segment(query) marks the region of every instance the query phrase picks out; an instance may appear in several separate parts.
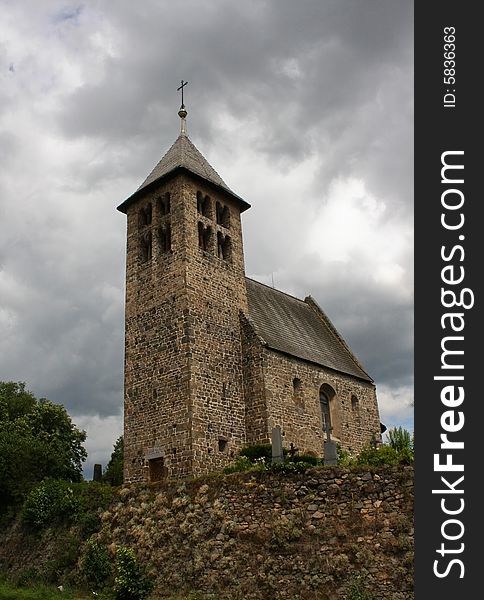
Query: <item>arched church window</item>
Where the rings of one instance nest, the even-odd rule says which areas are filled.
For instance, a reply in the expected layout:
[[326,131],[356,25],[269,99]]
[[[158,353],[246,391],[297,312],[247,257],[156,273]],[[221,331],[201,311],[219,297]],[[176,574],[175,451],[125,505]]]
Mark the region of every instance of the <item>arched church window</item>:
[[224,236],[221,232],[217,232],[217,251],[218,257],[226,261],[230,262],[232,257],[232,252],[231,239],[229,235]]
[[158,213],[160,216],[164,216],[170,214],[171,209],[170,202],[170,194],[171,193],[167,192],[166,193],[159,197],[158,200]]
[[331,414],[331,400],[335,397],[335,392],[333,388],[327,384],[323,384],[320,388],[319,396],[322,420],[323,431],[328,438],[328,432],[330,435],[333,429]]
[[140,242],[140,257],[142,262],[146,262],[152,258],[152,239],[151,232],[148,232],[147,234],[141,237]]
[[151,203],[148,203],[145,207],[141,208],[139,212],[139,225],[140,227],[144,227],[151,224],[152,220],[152,207]]
[[303,388],[302,381],[298,378],[293,378],[293,399],[295,403],[298,408],[304,408]]
[[359,400],[356,395],[353,394],[351,397],[351,405],[353,412],[358,412],[359,410]]
[[208,252],[212,252],[212,228],[209,226],[205,227],[203,223],[199,222],[198,225],[199,243],[199,247],[203,250]]
[[216,220],[217,224],[222,226],[225,228],[230,228],[230,211],[227,206],[223,205],[218,201],[216,204]]
[[166,253],[171,251],[171,228],[169,223],[164,227],[160,227],[159,232],[159,247],[161,253]]
[[198,213],[205,217],[210,218],[211,201],[209,196],[207,195],[204,196],[201,191],[197,191],[197,209]]

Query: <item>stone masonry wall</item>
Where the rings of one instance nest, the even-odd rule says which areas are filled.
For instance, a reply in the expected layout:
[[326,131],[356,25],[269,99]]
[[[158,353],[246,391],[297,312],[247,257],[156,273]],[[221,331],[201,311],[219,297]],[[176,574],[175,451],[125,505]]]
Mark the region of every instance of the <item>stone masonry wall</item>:
[[243,600],[340,600],[346,597],[345,589],[357,578],[373,600],[411,600],[413,596],[413,469],[409,467],[382,467],[377,469],[351,471],[338,468],[309,469],[305,474],[277,475],[265,472],[203,478],[171,487],[165,484],[147,487],[130,486],[120,490],[118,501],[102,516],[103,526],[97,540],[114,552],[117,546],[133,546],[140,561],[156,579],[155,597],[199,591],[203,598]]
[[[282,429],[284,445],[288,447],[292,441],[301,452],[314,451],[318,456],[322,455],[324,441],[319,396],[320,388],[324,383],[332,387],[336,394],[330,402],[331,420],[333,427],[332,437],[345,449],[358,452],[375,437],[380,440],[380,423],[374,385],[340,373],[288,356],[276,351],[265,349],[265,378],[269,431],[278,424]],[[300,381],[300,388],[295,395],[293,384],[295,377]]]
[[[186,281],[192,330],[193,334],[190,339],[190,371],[192,415],[193,475],[220,469],[231,461],[233,457],[246,441],[245,418],[245,405],[243,389],[242,352],[239,311],[247,309],[240,208],[234,199],[202,181],[186,177],[184,184],[186,214],[187,256]],[[211,235],[206,248],[201,248],[199,244],[199,227],[210,228]],[[227,256],[220,255],[218,237],[228,241]],[[204,197],[206,204],[202,215],[197,209],[196,196]],[[225,222],[220,223],[216,213],[217,204],[225,209]]]
[[266,365],[265,350],[260,340],[254,330],[248,318],[241,311],[240,318],[242,333],[244,387],[246,410],[246,439],[248,444],[265,443],[270,443],[271,432],[269,431],[264,372]]
[[[322,457],[324,440],[319,394],[321,386],[327,384],[336,392],[330,403],[331,419],[333,427],[332,436],[345,449],[357,453],[374,438],[380,440],[380,425],[375,386],[370,383],[284,354],[266,347],[257,335],[248,319],[243,314],[241,318],[243,337],[244,367],[244,378],[247,408],[247,439],[249,443],[269,442],[273,426],[281,426],[284,446],[290,448],[291,441],[302,453],[309,452]],[[294,380],[298,380],[298,388],[294,387]]]
[[[183,203],[175,201],[183,195],[183,180],[176,178],[153,190],[129,207],[127,215],[127,244],[125,330],[125,409],[124,413],[125,477],[126,481],[145,481],[149,476],[146,455],[155,451],[162,454],[171,475],[175,472],[185,476],[192,472],[192,456],[190,422],[188,354],[189,315],[185,281],[185,267],[184,248],[186,244],[184,227],[185,213]],[[163,251],[160,243],[159,228],[169,223],[171,230],[171,250]],[[162,215],[158,199],[170,193],[171,207],[169,215]],[[143,258],[143,240],[151,235],[151,257]],[[151,206],[151,223],[143,224],[140,220],[141,211]]]

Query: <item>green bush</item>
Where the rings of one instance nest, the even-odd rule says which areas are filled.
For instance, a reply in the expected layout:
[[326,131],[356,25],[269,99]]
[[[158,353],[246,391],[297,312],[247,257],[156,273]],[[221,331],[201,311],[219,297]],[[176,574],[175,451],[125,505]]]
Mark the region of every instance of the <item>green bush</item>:
[[224,473],[227,474],[239,472],[245,472],[251,470],[256,470],[256,465],[252,462],[251,462],[249,458],[245,456],[238,456],[234,462],[226,466],[223,470]]
[[138,562],[133,549],[124,547],[119,547],[116,553],[116,573],[114,591],[116,600],[144,600],[149,594],[153,588],[153,582],[147,575],[144,569]]
[[400,451],[389,445],[384,444],[377,448],[370,446],[363,449],[356,459],[356,464],[363,466],[378,466],[404,464],[413,464],[414,458],[413,451],[407,447]]
[[304,462],[300,462],[284,461],[286,462],[274,463],[269,465],[269,469],[273,472],[278,473],[300,473],[305,472],[308,467],[309,469],[312,465],[308,463]]
[[372,595],[366,591],[361,575],[357,575],[352,577],[348,584],[346,588],[345,600],[372,600]]
[[22,520],[26,523],[36,528],[42,528],[54,521],[67,515],[71,515],[79,508],[79,499],[74,494],[73,486],[64,480],[46,479],[30,491],[25,502],[22,512]]
[[305,463],[309,465],[316,466],[320,465],[321,464],[321,460],[317,457],[310,455],[306,454],[302,454],[300,455],[296,455],[290,459],[290,462],[297,463]]
[[96,541],[91,537],[87,542],[85,551],[82,559],[80,568],[81,574],[85,582],[96,590],[102,589],[110,581],[112,574],[111,561],[107,549]]
[[386,445],[382,445],[381,447],[375,448],[371,446],[364,448],[358,456],[356,461],[357,465],[368,466],[397,465],[399,461],[398,452],[390,446]]
[[254,444],[241,449],[239,455],[243,457],[247,457],[252,463],[259,459],[263,459],[267,462],[270,462],[272,458],[272,448],[271,444]]

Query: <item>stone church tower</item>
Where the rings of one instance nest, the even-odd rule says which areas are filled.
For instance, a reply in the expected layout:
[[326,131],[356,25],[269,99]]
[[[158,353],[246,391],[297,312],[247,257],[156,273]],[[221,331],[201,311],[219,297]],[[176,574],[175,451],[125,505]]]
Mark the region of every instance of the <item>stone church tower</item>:
[[281,427],[286,448],[291,444],[304,451],[321,457],[328,432],[344,448],[357,451],[372,440],[380,439],[380,423],[374,382],[312,297],[301,300],[245,277],[240,214],[251,207],[226,185],[188,138],[185,123],[187,114],[183,104],[180,110],[181,134],[135,193],[117,208],[127,215],[127,257],[126,272],[124,458],[125,482],[156,481],[168,476],[178,478],[214,471],[228,464],[245,443],[269,443],[273,427]]
[[245,413],[243,392],[241,338],[239,328],[239,311],[247,309],[240,213],[250,206],[231,191],[187,137],[185,124],[186,110],[180,109],[181,131],[179,137],[136,192],[118,207],[127,217],[126,314],[125,349],[125,478],[129,481],[159,479],[168,469],[180,476],[203,473],[224,466],[236,448],[245,443]]

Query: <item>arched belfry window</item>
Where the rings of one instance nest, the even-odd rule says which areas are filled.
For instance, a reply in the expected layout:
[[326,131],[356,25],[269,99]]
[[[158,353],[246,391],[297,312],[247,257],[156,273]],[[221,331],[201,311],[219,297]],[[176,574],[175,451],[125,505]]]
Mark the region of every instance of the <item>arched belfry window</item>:
[[170,201],[170,194],[171,193],[167,192],[166,193],[159,197],[158,200],[158,212],[159,216],[164,216],[170,214],[171,210]]
[[320,388],[319,396],[322,420],[322,425],[325,436],[327,439],[328,431],[331,435],[333,427],[331,415],[331,402],[335,395],[335,392],[333,388],[327,384],[323,384]]
[[148,203],[145,207],[141,208],[139,212],[139,225],[140,227],[144,227],[150,225],[152,221],[152,207],[151,203]]
[[207,195],[204,196],[201,191],[197,191],[197,209],[198,213],[205,217],[210,218],[211,206],[211,201],[209,196]]
[[209,226],[205,227],[203,223],[199,221],[198,226],[199,247],[203,250],[208,252],[212,252],[212,228]]
[[171,251],[171,228],[169,223],[164,227],[159,227],[159,247],[161,253],[166,253]]
[[232,248],[231,239],[229,235],[224,236],[221,232],[217,232],[217,251],[218,257],[230,263],[232,256]]
[[219,202],[216,202],[216,220],[217,224],[225,228],[230,228],[230,211],[228,207],[223,205]]
[[140,257],[142,262],[148,262],[152,257],[152,239],[151,232],[149,232],[141,238],[140,241]]

